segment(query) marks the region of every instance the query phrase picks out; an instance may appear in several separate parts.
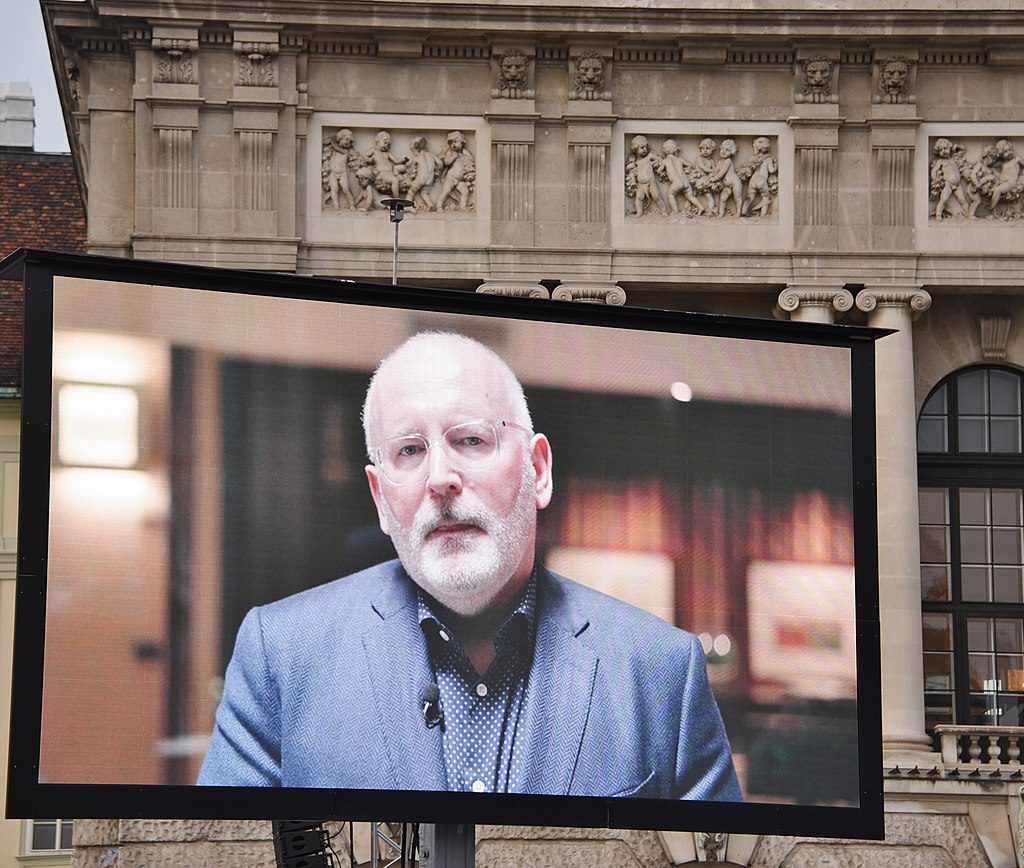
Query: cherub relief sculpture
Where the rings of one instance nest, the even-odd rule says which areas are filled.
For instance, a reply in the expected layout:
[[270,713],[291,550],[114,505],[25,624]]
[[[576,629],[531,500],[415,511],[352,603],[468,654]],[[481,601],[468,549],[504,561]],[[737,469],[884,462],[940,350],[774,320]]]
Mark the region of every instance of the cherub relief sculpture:
[[661,200],[660,190],[657,183],[658,159],[652,154],[647,137],[638,134],[630,142],[630,154],[626,163],[626,193],[634,202],[634,216],[641,217],[648,202],[662,214],[666,213]]
[[[474,190],[476,177],[475,160],[472,153],[467,146],[466,138],[461,131],[452,131],[447,135],[446,146],[440,157],[443,169],[442,189],[438,202],[438,208],[458,208],[458,210],[466,211],[472,209],[471,196]],[[457,204],[449,204],[449,198],[457,196]]]
[[775,159],[770,153],[771,141],[765,137],[759,137],[753,141],[754,157],[744,163],[739,172],[740,179],[747,182],[747,190],[741,209],[741,216],[747,216],[755,201],[759,199],[759,210],[762,217],[768,216],[778,193],[777,166]]
[[942,219],[952,196],[962,208],[962,213],[968,213],[970,207],[961,185],[963,178],[960,168],[953,157],[953,144],[948,138],[939,138],[933,146],[934,157],[930,166],[930,174],[931,190],[938,201],[935,210],[935,219]]
[[1001,163],[999,176],[992,193],[991,208],[994,212],[1001,200],[1009,202],[1019,200],[1024,192],[1024,186],[1021,182],[1021,170],[1024,165],[1024,159],[1016,155],[1012,143],[1004,138],[995,144],[996,153]]
[[409,188],[408,167],[409,157],[397,157],[391,152],[392,138],[390,132],[382,130],[375,135],[373,148],[364,153],[364,163],[373,167],[375,171],[374,186],[379,192],[398,198]]
[[965,177],[969,204],[967,216],[974,219],[977,215],[977,210],[987,199],[991,200],[994,189],[999,180],[998,170],[1000,166],[999,153],[994,145],[985,148],[980,159],[973,163]]
[[706,204],[704,210],[709,216],[717,216],[717,211],[716,201],[722,187],[720,180],[715,180],[716,162],[714,156],[717,149],[717,144],[713,138],[703,138],[698,145],[699,155],[691,168],[690,176],[696,195],[705,197]]
[[[450,131],[443,140],[438,130],[412,136],[407,156],[393,152],[393,137],[389,130],[365,130],[354,132],[344,128],[325,132],[321,156],[322,210],[369,212],[382,208],[377,200],[382,197],[407,197],[415,203],[414,213],[421,214],[443,210],[455,212],[472,210],[475,184],[475,161],[462,131]],[[440,155],[431,149],[431,142],[446,142]]]
[[912,61],[903,56],[894,56],[877,60],[877,92],[873,97],[873,102],[890,103],[910,103],[916,101],[909,93],[911,74]]
[[719,149],[719,158],[712,181],[721,181],[722,187],[719,195],[718,210],[718,217],[726,217],[726,206],[731,196],[734,203],[734,216],[740,216],[743,197],[742,182],[737,172],[732,158],[737,154],[738,150],[735,140],[730,139],[724,139]]
[[428,142],[425,136],[418,136],[411,141],[410,145],[413,155],[411,181],[408,192],[408,198],[412,201],[417,210],[431,211],[435,209],[435,205],[429,195],[429,191],[437,178],[438,172],[441,167],[441,158],[431,153],[428,149]]
[[336,210],[340,210],[342,206],[339,196],[343,197],[348,208],[354,210],[356,206],[350,182],[352,171],[359,168],[359,156],[354,147],[354,139],[351,129],[341,129],[331,136],[324,146],[322,161],[322,174],[325,195],[324,204],[329,201]]
[[692,158],[685,156],[685,145],[694,148],[694,138],[656,137],[654,143],[645,135],[635,135],[629,141],[625,170],[626,214],[634,218],[654,219],[659,215],[677,223],[679,216],[690,218],[727,217],[734,219],[759,219],[771,217],[779,195],[778,158],[772,154],[773,138],[764,136],[743,140],[746,159],[739,163],[740,146],[735,138],[727,138],[719,145],[710,136],[699,140]]
[[569,94],[569,100],[611,100],[611,95],[605,88],[605,82],[606,60],[597,52],[592,51],[583,53],[575,58],[573,77],[573,86]]
[[528,86],[529,58],[523,50],[518,48],[513,48],[501,53],[498,62],[498,80],[497,87],[492,90],[492,97],[497,98],[522,99],[534,99],[534,92]]
[[977,159],[970,159],[966,147],[945,137],[935,139],[932,148],[932,159],[929,166],[930,196],[934,203],[931,213],[933,220],[957,218],[1017,221],[1024,219],[1024,158],[1017,154],[1013,143],[1008,139],[1003,139],[981,149]]
[[813,57],[801,60],[802,74],[801,88],[794,98],[797,103],[827,103],[836,102],[838,98],[833,89],[833,75],[835,60],[823,55]]
[[669,185],[668,190],[668,202],[673,213],[680,213],[677,197],[679,193],[683,193],[686,201],[690,203],[698,215],[704,213],[704,208],[695,197],[686,171],[693,168],[693,164],[679,155],[679,146],[675,139],[665,139],[662,145],[662,157],[655,167],[657,176]]

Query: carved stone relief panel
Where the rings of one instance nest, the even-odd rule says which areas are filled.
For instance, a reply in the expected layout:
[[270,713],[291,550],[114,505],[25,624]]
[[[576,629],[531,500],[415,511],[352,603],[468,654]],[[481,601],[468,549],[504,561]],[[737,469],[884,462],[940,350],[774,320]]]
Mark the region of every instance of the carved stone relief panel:
[[570,59],[570,83],[569,100],[602,101],[612,100],[608,84],[608,59],[597,51],[584,51]]
[[794,101],[798,103],[838,103],[837,82],[839,61],[824,54],[819,54],[798,60],[795,66],[796,72],[796,87]]
[[492,85],[491,96],[496,99],[534,99],[535,93],[533,86],[533,59],[523,48],[513,47],[495,51],[492,57]]
[[467,214],[475,209],[477,180],[474,135],[460,130],[394,130],[375,128],[324,126],[321,157],[322,213],[349,211],[356,213],[387,213],[386,207],[379,204],[380,199],[392,197],[408,198],[414,202],[416,215],[431,213]]
[[177,84],[194,84],[197,80],[195,69],[194,53],[198,50],[198,40],[158,37],[153,39],[154,57],[154,81],[158,83]]
[[929,217],[931,221],[954,220],[984,220],[1018,224],[1024,220],[1024,137],[988,139],[938,136],[929,138]]
[[774,222],[779,189],[778,143],[774,136],[664,136],[627,133],[625,145],[625,207],[627,217],[638,219],[675,220],[689,218],[714,219],[725,218]]
[[241,86],[260,87],[275,87],[277,83],[277,60],[278,46],[276,42],[262,41],[236,41],[234,45],[237,72],[236,83]]
[[873,67],[873,90],[872,99],[873,103],[914,104],[918,99],[913,92],[916,81],[917,61],[904,55],[888,56],[876,57]]

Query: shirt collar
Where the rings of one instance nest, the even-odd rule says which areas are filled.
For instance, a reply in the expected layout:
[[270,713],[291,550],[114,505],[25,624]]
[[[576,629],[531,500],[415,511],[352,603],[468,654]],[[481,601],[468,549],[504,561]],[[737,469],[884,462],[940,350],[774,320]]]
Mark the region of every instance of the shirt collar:
[[[504,653],[505,648],[516,635],[532,641],[535,626],[537,601],[537,568],[534,567],[526,587],[521,594],[516,606],[503,623],[496,636],[496,649],[499,655]],[[436,614],[431,605],[433,599],[417,586],[417,596],[418,622],[428,639],[432,639],[444,632],[453,642],[457,641],[451,631]],[[518,643],[512,643],[513,647]]]

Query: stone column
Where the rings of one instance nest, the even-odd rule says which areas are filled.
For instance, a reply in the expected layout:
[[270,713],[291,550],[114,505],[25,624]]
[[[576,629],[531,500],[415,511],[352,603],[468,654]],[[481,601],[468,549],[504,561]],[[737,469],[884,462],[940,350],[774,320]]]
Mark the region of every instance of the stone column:
[[864,288],[856,298],[857,307],[868,314],[869,326],[896,330],[876,343],[877,471],[880,630],[881,636],[883,749],[889,762],[899,762],[900,753],[929,751],[932,741],[925,735],[920,584],[920,555],[918,521],[916,425],[912,319],[930,307],[931,297],[917,286],[888,286]]
[[791,321],[813,322],[831,324],[835,322],[837,312],[845,312],[852,308],[854,300],[852,294],[841,286],[831,285],[791,285],[781,292],[778,299],[778,305],[781,310],[787,312]]

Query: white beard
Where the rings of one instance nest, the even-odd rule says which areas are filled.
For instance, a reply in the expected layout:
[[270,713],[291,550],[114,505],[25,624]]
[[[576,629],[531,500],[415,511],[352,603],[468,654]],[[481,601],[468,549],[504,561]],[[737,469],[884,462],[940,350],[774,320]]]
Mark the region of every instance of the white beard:
[[[416,584],[446,607],[463,616],[473,616],[485,610],[505,586],[520,563],[535,533],[536,509],[532,460],[526,455],[516,498],[507,517],[498,517],[481,507],[468,507],[452,499],[433,499],[423,503],[409,527],[401,526],[384,497],[382,501],[392,541],[403,565]],[[463,523],[477,526],[485,532],[427,540],[427,535],[441,524]]]

